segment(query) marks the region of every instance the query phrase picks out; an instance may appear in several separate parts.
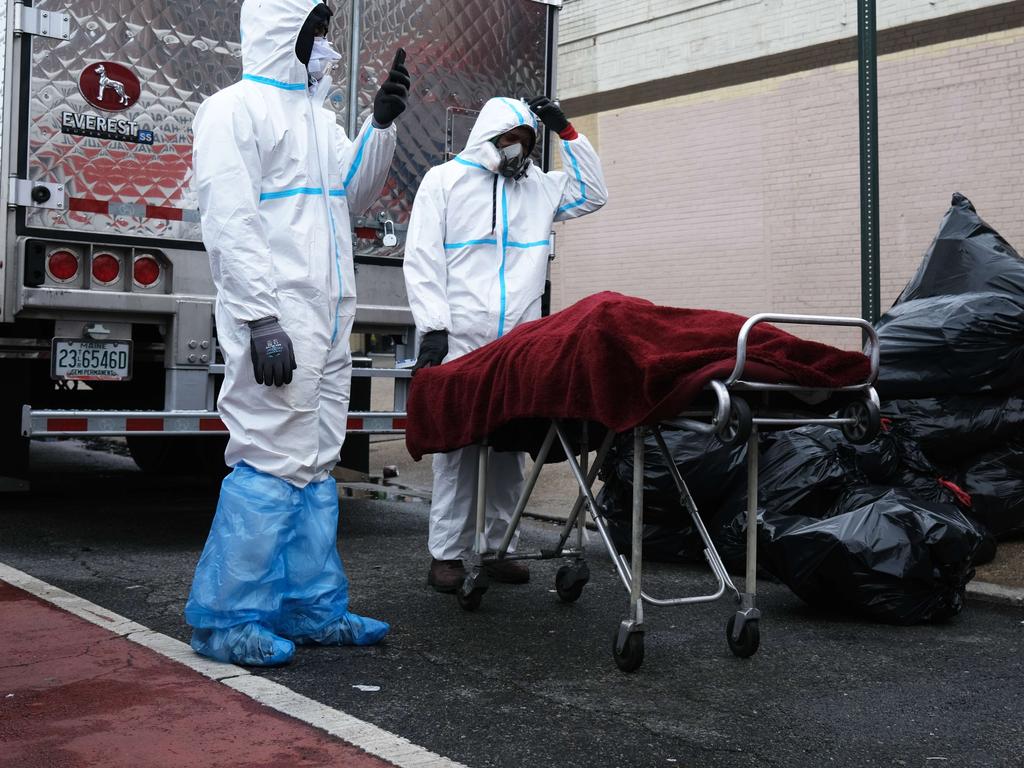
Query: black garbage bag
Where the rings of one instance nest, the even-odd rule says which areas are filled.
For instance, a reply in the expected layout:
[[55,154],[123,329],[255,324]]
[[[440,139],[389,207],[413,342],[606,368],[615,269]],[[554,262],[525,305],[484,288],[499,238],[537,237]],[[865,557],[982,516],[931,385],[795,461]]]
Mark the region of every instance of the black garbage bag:
[[[970,497],[930,462],[916,442],[896,426],[890,426],[868,445],[856,446],[847,443],[838,430],[822,426],[810,426],[776,434],[762,451],[758,496],[759,510],[775,515],[799,515],[810,518],[827,518],[841,514],[866,499],[875,499],[881,490],[900,488],[908,496],[918,500],[959,506],[963,512],[970,508]],[[741,570],[745,557],[745,521],[747,501],[746,486],[741,483],[713,520],[709,530],[723,560],[732,571]]]
[[880,346],[880,367],[876,388],[883,400],[893,398],[911,398],[1024,390],[1024,298],[994,293],[969,293],[914,300],[895,305],[876,324]]
[[[971,506],[970,496],[952,480],[948,479],[955,471],[941,468],[933,463],[903,423],[890,423],[873,442],[865,446],[854,446],[856,466],[866,483],[911,491],[912,496],[921,500],[955,504],[966,512]],[[835,504],[844,504],[840,498]]]
[[[646,559],[670,562],[703,562],[703,543],[689,513],[682,505],[679,493],[663,455],[653,435],[645,437],[644,484],[644,554]],[[709,521],[733,485],[745,478],[745,445],[734,447],[724,445],[717,437],[684,430],[663,430],[663,437],[703,519]],[[618,550],[625,554],[631,553],[633,457],[633,438],[630,433],[616,438],[602,471],[605,484],[596,500],[609,525],[609,532]]]
[[[822,426],[813,425],[776,433],[762,444],[759,463],[758,484],[758,500],[760,505],[776,513],[795,513],[817,516],[824,514],[840,491],[851,482],[850,475],[855,472],[855,453],[853,447],[846,443],[839,430]],[[727,523],[747,509],[747,487],[745,476],[743,481],[735,484],[729,496],[722,505],[716,519],[722,519]]]
[[1024,397],[1013,395],[964,395],[906,400],[893,400],[882,403],[882,415],[892,422],[893,429],[918,444],[931,462],[940,467],[958,466],[967,459],[1000,447],[1024,430]]
[[[675,509],[645,507],[642,540],[644,560],[677,563],[703,563],[703,542],[692,518],[677,500]],[[632,551],[632,485],[625,483],[613,474],[605,483],[596,500],[606,521],[611,539],[618,552],[630,556]]]
[[982,523],[999,539],[1024,533],[1024,441],[1014,441],[1001,449],[984,454],[972,461],[957,477],[957,483],[971,496],[971,507],[968,514]]
[[[814,425],[769,434],[761,443],[758,483],[758,513],[767,510],[774,514],[797,514],[813,517],[826,515],[841,492],[851,484],[863,484],[857,475],[855,450],[844,439],[839,430],[819,425]],[[734,488],[712,519],[709,531],[721,557],[731,572],[741,572],[745,561],[745,525],[747,505],[747,485],[744,477]],[[884,463],[885,459],[880,457],[877,462]]]
[[[662,433],[665,443],[701,514],[710,513],[716,509],[738,479],[744,476],[746,446],[725,446],[714,434],[702,434],[687,430],[674,430],[664,429]],[[666,461],[653,435],[646,435],[644,443],[644,482],[645,506],[676,510],[679,506],[679,494]],[[633,479],[633,434],[624,434],[616,438],[604,468],[604,475],[612,473],[631,488]]]
[[983,292],[1002,293],[1024,298],[1024,262],[1011,245],[980,217],[969,200],[958,192],[952,196],[951,206],[940,225],[937,235],[926,253],[922,263],[899,297],[897,303],[938,296]]
[[817,519],[801,515],[764,513],[758,535],[759,563],[811,606],[854,612],[875,620],[899,624],[910,624],[951,617],[962,610],[965,586],[974,575],[973,559],[983,540],[983,532],[953,505],[919,500],[903,490],[880,487],[849,496],[852,507],[830,518]]

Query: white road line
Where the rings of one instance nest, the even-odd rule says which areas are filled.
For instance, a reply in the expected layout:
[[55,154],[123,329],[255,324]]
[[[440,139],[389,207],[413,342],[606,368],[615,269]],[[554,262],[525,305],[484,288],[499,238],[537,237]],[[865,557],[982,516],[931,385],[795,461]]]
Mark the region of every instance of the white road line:
[[467,768],[462,765],[416,745],[402,737],[297,693],[275,682],[251,674],[242,667],[210,660],[198,655],[186,644],[155,631],[0,562],[0,580],[25,591],[70,613],[192,669],[241,693],[270,708],[320,729],[400,768]]

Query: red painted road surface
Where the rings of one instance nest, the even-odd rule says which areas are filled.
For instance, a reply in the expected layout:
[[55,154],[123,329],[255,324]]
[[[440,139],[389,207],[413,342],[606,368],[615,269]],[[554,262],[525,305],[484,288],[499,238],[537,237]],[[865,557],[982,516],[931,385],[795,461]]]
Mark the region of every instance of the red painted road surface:
[[23,768],[141,768],[230,766],[234,768],[313,766],[343,766],[347,768],[384,768],[391,765],[319,730],[270,709],[186,667],[0,582],[0,766]]

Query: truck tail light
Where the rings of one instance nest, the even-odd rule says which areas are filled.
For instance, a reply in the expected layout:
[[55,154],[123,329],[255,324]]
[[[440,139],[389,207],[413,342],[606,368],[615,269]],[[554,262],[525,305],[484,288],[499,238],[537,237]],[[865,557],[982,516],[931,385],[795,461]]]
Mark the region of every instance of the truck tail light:
[[64,282],[71,280],[78,274],[79,266],[79,259],[77,255],[70,251],[61,249],[53,251],[48,257],[47,262],[47,268],[50,274],[54,279]]
[[92,261],[92,275],[95,281],[103,285],[108,285],[117,280],[120,275],[121,267],[121,262],[119,258],[112,254],[103,252],[94,254]]
[[157,282],[161,274],[161,268],[159,262],[151,255],[145,254],[136,257],[133,267],[133,277],[136,284],[143,287],[148,287]]

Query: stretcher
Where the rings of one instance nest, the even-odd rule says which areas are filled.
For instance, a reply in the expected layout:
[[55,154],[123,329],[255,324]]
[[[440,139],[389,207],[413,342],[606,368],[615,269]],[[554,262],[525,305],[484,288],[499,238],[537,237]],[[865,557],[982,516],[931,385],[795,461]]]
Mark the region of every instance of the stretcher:
[[[481,442],[476,500],[476,531],[473,554],[465,564],[466,576],[456,595],[462,609],[477,610],[489,585],[485,565],[501,560],[566,560],[556,572],[555,589],[562,602],[576,602],[590,578],[585,549],[586,512],[590,515],[628,597],[628,613],[614,633],[613,654],[617,666],[626,673],[639,669],[644,659],[644,605],[676,606],[715,601],[730,594],[738,606],[727,620],[726,639],[734,655],[749,658],[759,649],[761,613],[756,604],[758,452],[758,431],[790,429],[809,424],[837,427],[854,444],[869,443],[880,429],[879,401],[873,385],[878,373],[879,351],[877,335],[870,324],[858,318],[760,313],[745,321],[736,340],[735,366],[726,378],[711,380],[691,407],[674,418],[632,427],[634,461],[631,556],[618,554],[594,495],[594,484],[616,435],[607,429],[596,446],[590,446],[591,425],[553,418],[515,508],[509,527],[497,552],[485,552],[484,539],[488,461],[487,439]],[[733,581],[715,547],[680,472],[672,460],[661,432],[674,428],[714,434],[729,445],[747,444],[747,486],[746,567],[742,591]],[[659,598],[644,592],[642,538],[645,434],[652,433],[671,473],[681,499],[703,541],[706,561],[718,584],[713,593]],[[865,336],[864,354],[870,359],[870,373],[863,382],[832,389],[753,380],[746,375],[748,340],[752,329],[760,323],[858,327]],[[536,483],[556,441],[564,452],[579,491],[555,545],[535,551],[509,551]],[[591,447],[596,447],[596,459],[590,463]]]

